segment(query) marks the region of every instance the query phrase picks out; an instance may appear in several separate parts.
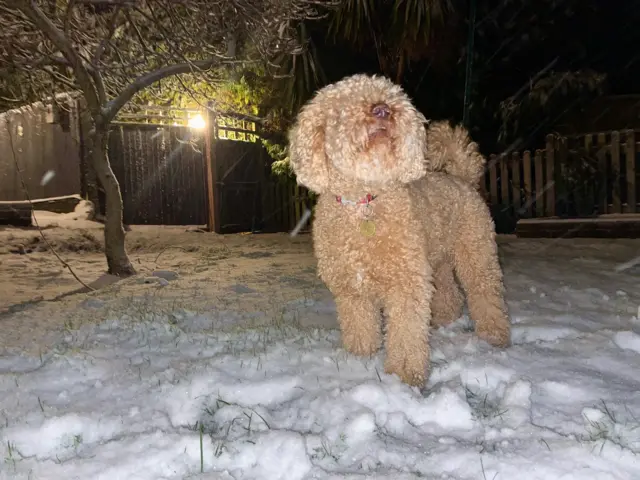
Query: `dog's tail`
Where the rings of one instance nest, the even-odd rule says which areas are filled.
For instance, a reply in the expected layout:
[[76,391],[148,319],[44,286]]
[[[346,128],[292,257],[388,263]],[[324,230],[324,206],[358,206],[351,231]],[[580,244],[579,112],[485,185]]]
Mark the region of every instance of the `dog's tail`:
[[471,140],[466,129],[460,126],[452,127],[445,121],[434,121],[427,124],[427,156],[432,171],[440,171],[460,178],[477,188],[479,187],[479,180],[483,177],[486,160],[478,150],[478,145]]

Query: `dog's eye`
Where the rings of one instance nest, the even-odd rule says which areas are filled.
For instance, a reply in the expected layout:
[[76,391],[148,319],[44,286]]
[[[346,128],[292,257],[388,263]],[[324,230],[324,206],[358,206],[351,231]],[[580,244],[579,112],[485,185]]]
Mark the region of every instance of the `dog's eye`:
[[371,107],[371,111],[372,115],[378,118],[383,119],[387,119],[391,114],[391,110],[389,106],[387,104],[383,103],[379,103],[377,104],[376,104]]

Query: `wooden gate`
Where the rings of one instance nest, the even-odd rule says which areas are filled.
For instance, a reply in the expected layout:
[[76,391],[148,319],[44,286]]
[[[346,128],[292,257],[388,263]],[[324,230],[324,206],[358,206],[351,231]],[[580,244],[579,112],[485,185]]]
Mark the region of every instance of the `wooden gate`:
[[124,223],[131,224],[178,225],[204,225],[207,221],[207,209],[205,183],[205,167],[203,151],[203,135],[185,126],[142,124],[121,124],[114,125],[111,129],[109,139],[109,154],[111,165],[120,184],[124,206]]
[[212,167],[210,173],[210,182],[214,187],[210,195],[213,206],[210,219],[211,229],[219,233],[244,232],[274,232],[291,231],[303,214],[305,205],[309,203],[306,189],[296,186],[294,179],[283,179],[275,177],[271,171],[272,160],[261,142],[256,124],[252,120],[240,115],[227,115],[214,118],[210,115],[208,122],[211,126],[211,145],[206,146]]
[[[123,114],[110,130],[109,155],[112,167],[121,187],[124,206],[124,222],[129,224],[204,225],[217,233],[252,232],[278,232],[291,230],[303,214],[307,198],[306,190],[295,185],[295,181],[278,179],[271,172],[272,160],[261,142],[256,122],[245,116],[229,113],[215,115],[211,112],[203,112],[155,107],[158,112]],[[189,121],[199,116],[199,124]]]
[[219,233],[226,233],[264,230],[263,187],[267,178],[268,156],[260,143],[224,140],[219,139],[214,143],[217,174],[216,188],[219,200],[217,207],[219,218]]

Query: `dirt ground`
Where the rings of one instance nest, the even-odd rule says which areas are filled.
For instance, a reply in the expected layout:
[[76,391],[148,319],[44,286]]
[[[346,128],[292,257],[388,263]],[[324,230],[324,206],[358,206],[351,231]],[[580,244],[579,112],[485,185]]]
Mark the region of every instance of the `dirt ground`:
[[88,293],[55,256],[36,228],[0,228],[0,348],[19,349],[46,348],[58,333],[80,326],[86,321],[97,321],[120,315],[134,303],[142,316],[146,312],[182,308],[197,312],[209,312],[214,309],[265,313],[255,321],[275,321],[289,303],[297,301],[308,292],[324,289],[316,274],[310,236],[305,234],[292,238],[288,234],[227,235],[223,236],[205,232],[196,227],[132,226],[126,237],[127,250],[138,274],[132,278],[120,279],[106,274],[102,224],[86,220],[86,215],[77,211],[71,214],[36,212],[36,218],[47,241],[82,281],[96,290]]

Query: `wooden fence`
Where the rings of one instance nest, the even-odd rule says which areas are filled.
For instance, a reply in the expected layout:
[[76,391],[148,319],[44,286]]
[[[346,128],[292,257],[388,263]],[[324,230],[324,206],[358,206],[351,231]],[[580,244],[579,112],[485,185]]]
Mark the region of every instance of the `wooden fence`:
[[204,161],[202,153],[192,142],[190,128],[183,126],[157,126],[150,124],[113,124],[110,130],[109,141],[109,153],[111,166],[119,182],[124,206],[123,217],[126,224],[186,225],[205,225],[207,217],[205,196]]
[[[518,218],[582,218],[605,214],[623,214],[640,213],[640,130],[629,130],[622,132],[604,132],[568,137],[547,135],[545,149],[490,156],[481,188],[501,233],[513,233]],[[291,181],[276,183],[275,204],[272,210],[278,212],[278,224],[293,228],[301,218],[305,209],[314,206],[308,191]],[[509,217],[506,222],[499,217]]]
[[[179,141],[169,134],[169,130],[183,133],[177,136],[183,139],[186,126],[156,125],[159,130],[154,133],[151,125],[137,127],[140,131],[123,136],[124,127],[114,125],[110,147],[111,160],[123,190],[127,222],[188,224],[202,221],[213,203],[217,212],[218,231],[291,231],[313,203],[308,191],[297,185],[294,179],[278,179],[270,175],[270,160],[254,137],[258,135],[244,124],[240,126],[233,124],[218,125],[212,138],[218,145],[210,152],[211,160],[203,158],[197,147],[184,158],[171,162]],[[621,214],[640,213],[640,130],[588,134],[574,137],[547,136],[545,149],[490,156],[482,188],[498,224],[502,215],[510,217],[509,225],[500,231],[513,231],[516,219],[550,217],[579,218],[612,213]],[[87,192],[87,180],[83,162],[82,130],[77,109],[71,107],[56,112],[43,105],[32,106],[0,115],[0,200],[24,200],[24,194],[16,162],[32,198],[57,196]],[[143,136],[149,148],[125,151],[124,145]],[[55,180],[44,186],[39,183],[48,169],[56,172]],[[209,202],[205,187],[211,183],[215,192],[213,202]],[[151,182],[160,171],[163,183],[153,186]],[[214,167],[209,180],[205,166],[209,163]],[[154,203],[143,212],[144,201]],[[198,208],[189,206],[189,202],[198,202]]]
[[295,179],[288,177],[278,177],[272,174],[272,165],[273,161],[262,144],[259,129],[240,117],[221,119],[208,114],[206,124],[212,128],[204,133],[204,148],[209,168],[206,173],[207,181],[209,218],[207,223],[210,229],[219,233],[227,233],[247,231],[272,232],[282,232],[291,231],[300,219],[309,201],[306,189],[296,185]]
[[[280,179],[271,175],[271,161],[263,146],[253,123],[233,114],[217,117],[215,131],[211,133],[211,155],[205,159],[203,137],[209,132],[187,127],[190,116],[205,112],[156,107],[154,111],[122,114],[110,129],[109,155],[114,172],[120,184],[124,203],[124,221],[130,224],[209,224],[209,210],[215,209],[215,230],[219,233],[239,231],[291,231],[300,219],[308,202],[305,189],[296,185],[293,179]],[[24,180],[29,197],[34,199],[80,194],[98,203],[100,213],[104,214],[104,195],[87,160],[83,139],[87,126],[82,124],[80,117],[80,104],[73,97],[61,96],[55,105],[38,103],[0,114],[0,201],[21,201],[26,199]],[[207,162],[212,164],[214,202],[209,202]],[[48,184],[41,185],[42,177],[50,170],[56,174]]]
[[[306,209],[312,209],[314,202],[308,190],[304,187],[297,185],[295,178],[288,178],[281,180],[276,180],[272,185],[272,194],[268,196],[272,203],[267,207],[268,211],[272,212],[270,220],[271,224],[279,226],[277,231],[290,231],[294,229],[301,220]],[[305,232],[309,231],[311,222],[307,222],[300,231]]]
[[[40,102],[0,114],[0,201],[27,200],[26,186],[29,196],[34,199],[41,198],[56,197],[80,193],[81,187],[80,156],[81,158],[80,135],[77,120],[78,113],[75,102],[69,97],[60,95],[56,104],[45,105]],[[50,182],[42,182],[43,177],[49,170],[56,174]]]
[[640,182],[638,176],[640,172],[640,129],[621,132],[617,131],[582,135],[573,137],[547,136],[545,149],[490,156],[482,186],[487,201],[496,211],[509,212],[519,218],[564,217],[580,218],[613,213],[622,214],[640,212]]

